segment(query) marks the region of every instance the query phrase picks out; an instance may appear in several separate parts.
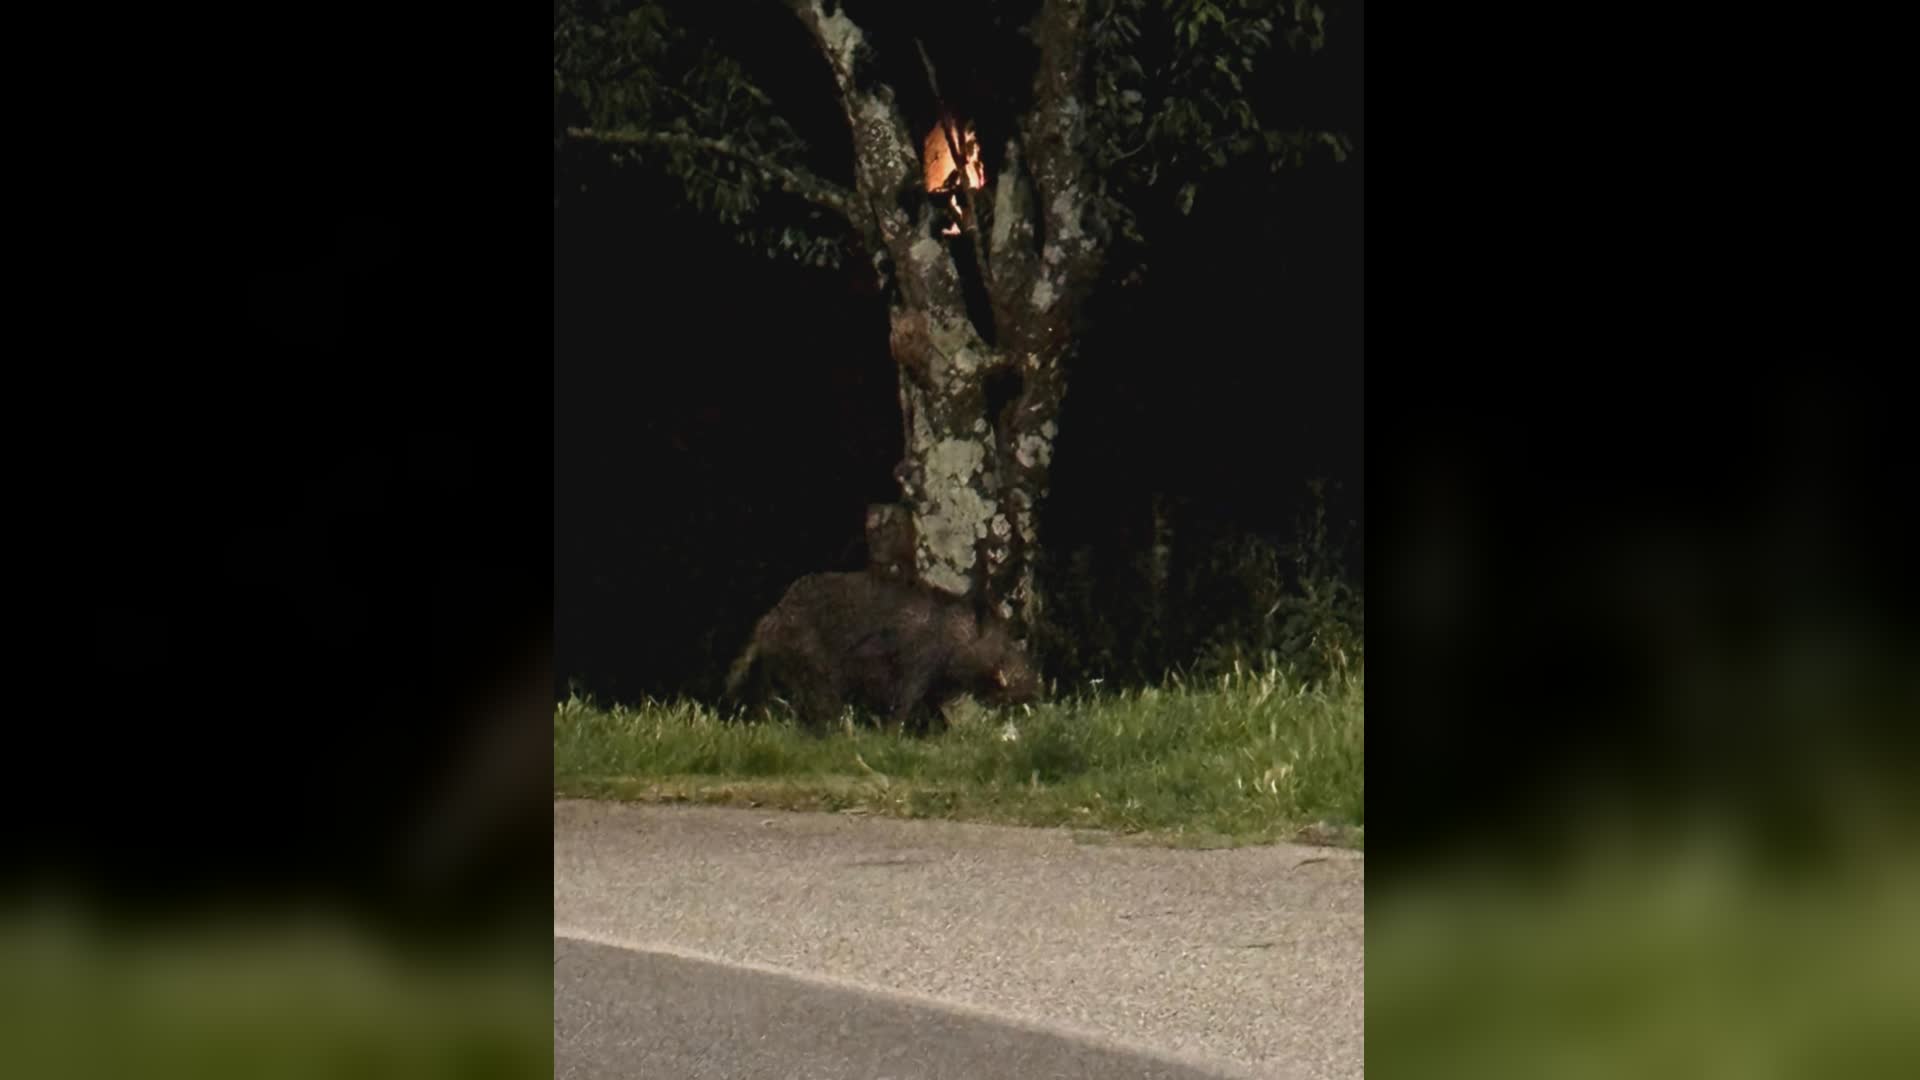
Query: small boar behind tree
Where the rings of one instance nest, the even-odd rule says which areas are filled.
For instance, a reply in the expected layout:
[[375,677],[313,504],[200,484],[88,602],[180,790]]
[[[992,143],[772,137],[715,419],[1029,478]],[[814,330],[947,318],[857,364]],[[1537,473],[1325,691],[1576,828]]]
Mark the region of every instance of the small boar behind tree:
[[732,704],[757,704],[776,692],[784,695],[805,727],[823,731],[850,703],[874,713],[891,728],[925,729],[949,701],[965,692],[992,706],[1029,703],[1038,697],[1038,679],[1028,659],[1002,626],[990,618],[976,618],[969,602],[920,584],[888,580],[870,572],[812,574],[795,582],[772,610],[757,623],[747,647],[730,671],[725,695]]

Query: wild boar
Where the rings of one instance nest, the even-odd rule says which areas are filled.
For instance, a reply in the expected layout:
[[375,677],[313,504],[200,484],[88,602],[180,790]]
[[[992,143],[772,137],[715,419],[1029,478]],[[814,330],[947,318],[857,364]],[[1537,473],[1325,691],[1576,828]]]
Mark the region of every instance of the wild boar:
[[803,725],[818,732],[838,718],[849,704],[870,711],[892,729],[926,730],[947,703],[964,692],[993,707],[1036,701],[1039,681],[1029,660],[996,619],[976,617],[969,602],[921,584],[890,580],[869,572],[809,574],[792,584],[775,607],[757,623],[746,648],[730,670],[725,697],[734,704],[757,704],[775,692],[786,698]]

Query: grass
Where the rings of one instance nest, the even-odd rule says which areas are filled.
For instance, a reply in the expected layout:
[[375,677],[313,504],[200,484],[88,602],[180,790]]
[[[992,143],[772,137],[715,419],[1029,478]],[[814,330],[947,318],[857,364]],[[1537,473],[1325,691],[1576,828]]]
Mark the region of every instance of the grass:
[[576,697],[558,706],[555,715],[555,791],[557,796],[849,812],[1039,826],[1065,826],[1128,834],[1153,842],[1205,846],[1296,840],[1364,846],[1364,685],[1358,676],[1331,687],[1299,683],[1280,673],[1237,670],[1204,687],[1178,683],[1127,693],[1090,694],[1004,715],[964,709],[943,735],[916,738],[849,726],[826,736],[811,736],[785,721],[730,724],[695,702],[604,708]]

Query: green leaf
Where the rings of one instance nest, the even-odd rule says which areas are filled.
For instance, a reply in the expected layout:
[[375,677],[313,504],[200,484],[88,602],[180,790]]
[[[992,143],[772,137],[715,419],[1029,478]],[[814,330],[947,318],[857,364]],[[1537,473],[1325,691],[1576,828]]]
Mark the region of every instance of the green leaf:
[[1189,182],[1182,185],[1177,195],[1176,201],[1179,212],[1184,216],[1190,214],[1197,190],[1195,183]]
[[1229,67],[1226,56],[1214,56],[1213,61],[1213,71],[1218,71],[1227,78],[1227,83],[1237,90],[1240,86],[1240,77],[1233,72],[1233,67]]

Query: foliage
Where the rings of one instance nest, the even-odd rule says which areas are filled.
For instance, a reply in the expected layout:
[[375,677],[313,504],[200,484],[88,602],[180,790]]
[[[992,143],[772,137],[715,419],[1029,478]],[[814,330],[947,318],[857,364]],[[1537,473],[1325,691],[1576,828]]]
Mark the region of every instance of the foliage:
[[[736,228],[736,238],[771,255],[818,266],[838,266],[846,251],[845,225],[819,209],[782,198],[766,205],[779,186],[758,162],[791,163],[805,159],[808,145],[741,65],[707,38],[672,20],[665,4],[652,0],[556,0],[554,34],[554,83],[557,128],[569,116],[593,131],[678,136],[680,140],[650,144],[616,144],[609,152],[615,161],[658,168],[680,182],[689,206]],[[716,152],[721,144],[737,153]]]
[[1310,519],[1298,525],[1298,539],[1284,551],[1292,566],[1297,592],[1282,597],[1276,613],[1281,619],[1279,649],[1282,655],[1300,658],[1297,662],[1314,678],[1343,678],[1363,663],[1364,607],[1360,594],[1350,583],[1340,555],[1341,544],[1328,532],[1323,480],[1311,483],[1314,499]]
[[1364,611],[1360,595],[1348,581],[1338,546],[1327,527],[1323,480],[1310,483],[1314,504],[1306,517],[1296,523],[1296,539],[1278,547],[1255,536],[1241,535],[1227,541],[1214,564],[1217,573],[1247,599],[1242,604],[1229,604],[1201,647],[1196,669],[1201,674],[1211,674],[1273,654],[1292,670],[1309,680],[1340,680],[1362,664]]
[[[1274,122],[1265,81],[1277,44],[1311,55],[1325,44],[1329,12],[1318,0],[1102,0],[1090,14],[1087,39],[1091,84],[1084,153],[1095,183],[1095,212],[1115,245],[1118,265],[1141,265],[1152,217],[1165,208],[1188,214],[1210,176],[1251,163],[1273,169],[1304,164],[1318,151],[1343,161],[1353,144],[1341,134]],[[554,33],[556,118],[571,117],[598,131],[679,135],[704,142],[621,147],[613,152],[622,161],[659,166],[681,182],[690,206],[737,228],[737,237],[768,252],[816,265],[838,265],[849,251],[844,225],[820,209],[767,198],[776,185],[758,161],[792,165],[805,159],[807,144],[743,67],[705,34],[689,30],[667,0],[556,0]],[[987,3],[967,17],[981,28],[1007,27],[1017,5]],[[783,17],[769,5],[762,18]]]
[[[1257,534],[1235,530],[1207,537],[1167,516],[1148,547],[1123,564],[1101,565],[1089,548],[1049,553],[1040,568],[1046,602],[1035,639],[1044,671],[1070,685],[1099,680],[1130,684],[1153,683],[1170,669],[1205,679],[1238,669],[1280,668],[1311,682],[1340,682],[1363,668],[1364,600],[1348,575],[1341,552],[1352,540],[1329,529],[1323,482],[1309,484],[1313,506],[1296,524],[1295,540],[1281,545]],[[1168,548],[1191,549],[1185,556]]]
[[1325,43],[1326,9],[1308,0],[1106,0],[1092,21],[1089,36],[1093,84],[1088,147],[1104,215],[1135,264],[1143,261],[1142,208],[1166,203],[1183,215],[1189,214],[1207,177],[1248,162],[1264,162],[1269,170],[1302,166],[1317,148],[1344,162],[1353,145],[1345,135],[1300,127],[1276,127],[1259,113],[1270,104],[1261,79],[1271,59],[1275,34],[1292,49],[1316,53]]

